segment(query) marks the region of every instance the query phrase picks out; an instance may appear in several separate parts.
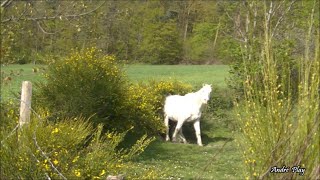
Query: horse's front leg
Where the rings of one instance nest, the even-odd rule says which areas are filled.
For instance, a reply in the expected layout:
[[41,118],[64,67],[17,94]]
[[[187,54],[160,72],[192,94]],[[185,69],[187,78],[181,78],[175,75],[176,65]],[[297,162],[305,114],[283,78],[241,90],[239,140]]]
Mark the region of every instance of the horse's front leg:
[[170,140],[169,135],[169,119],[167,115],[165,115],[164,124],[165,122],[166,130],[166,141],[169,141]]
[[178,133],[179,133],[181,129],[183,124],[183,120],[178,120],[177,123],[175,130],[172,137],[172,141],[175,142],[176,142],[176,137]]
[[200,124],[200,120],[199,119],[194,122],[194,127],[196,134],[197,139],[197,143],[199,146],[203,146],[201,138]]

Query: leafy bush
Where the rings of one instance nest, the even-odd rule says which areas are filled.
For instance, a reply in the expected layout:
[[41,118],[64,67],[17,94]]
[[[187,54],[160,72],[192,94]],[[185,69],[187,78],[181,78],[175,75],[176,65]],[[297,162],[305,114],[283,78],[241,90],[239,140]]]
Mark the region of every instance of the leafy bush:
[[[208,116],[209,118],[213,118],[215,119],[213,124],[211,124],[215,127],[204,125],[204,129],[213,130],[211,129],[218,128],[222,128],[220,127],[234,129],[235,125],[234,119],[231,115],[230,111],[233,107],[233,93],[235,92],[228,88],[222,88],[215,86],[214,86],[211,93],[210,100],[208,101],[208,105],[206,111],[204,111],[204,117]],[[207,121],[202,121],[203,125],[207,123]]]
[[171,94],[186,93],[191,90],[191,86],[175,81],[162,81],[158,82],[154,81],[144,84],[134,84],[130,85],[123,75],[119,66],[115,61],[115,58],[111,56],[101,56],[97,50],[93,48],[80,52],[74,52],[70,57],[50,65],[47,76],[47,83],[39,86],[34,99],[36,100],[34,104],[38,107],[46,107],[50,112],[51,119],[56,120],[61,117],[75,117],[81,115],[85,117],[90,117],[95,124],[103,123],[108,130],[115,130],[122,132],[134,127],[132,132],[136,132],[140,134],[156,134],[163,130],[162,114],[161,110],[165,96]]
[[[262,179],[266,178],[275,179],[296,179],[300,177],[304,179],[317,179],[319,176],[319,136],[319,100],[320,96],[319,92],[320,82],[319,69],[320,71],[319,52],[319,43],[318,41],[313,44],[316,48],[313,55],[309,54],[309,41],[311,36],[312,22],[310,22],[310,28],[306,38],[306,52],[302,58],[296,62],[298,67],[297,77],[296,82],[292,82],[290,69],[279,70],[278,67],[286,68],[290,68],[287,62],[280,61],[273,53],[279,53],[273,50],[272,39],[267,28],[265,31],[265,41],[262,46],[261,61],[261,68],[258,72],[261,76],[261,81],[256,81],[256,76],[247,71],[245,75],[246,79],[243,83],[244,91],[244,100],[237,104],[237,113],[239,125],[242,132],[242,137],[239,137],[241,147],[243,151],[244,161],[247,166],[246,174],[247,178],[257,178]],[[288,173],[271,173],[271,168],[275,166],[279,168],[286,166],[290,168]],[[294,166],[306,169],[302,177],[302,173],[291,173]],[[316,39],[319,39],[319,31],[317,31]],[[279,72],[283,72],[282,76],[279,76]]]
[[19,104],[17,100],[16,102],[11,99],[7,101],[0,101],[0,125],[1,123],[0,130],[0,135],[1,143],[2,145],[2,141],[6,139],[6,135],[8,134],[12,135],[14,132],[15,131],[8,132],[8,130],[12,130],[18,128],[17,123],[18,125],[19,117]]
[[164,105],[164,100],[167,95],[174,94],[185,94],[191,91],[191,86],[177,81],[149,81],[148,83],[133,84],[129,88],[125,105],[123,109],[121,114],[125,115],[124,119],[125,118],[132,120],[132,124],[136,127],[138,131],[143,132],[147,132],[155,134],[164,131],[163,117],[163,113],[162,109]]
[[78,178],[95,179],[104,179],[109,175],[114,175],[123,174],[127,178],[142,178],[153,179],[159,175],[154,169],[143,170],[139,170],[140,173],[136,173],[136,168],[131,159],[140,154],[153,139],[148,138],[144,136],[140,139],[129,149],[119,149],[118,146],[123,139],[126,133],[118,133],[110,131],[102,134],[102,125],[98,125],[97,128],[93,128],[92,124],[83,118],[79,118],[65,119],[56,123],[51,122],[33,117],[30,124],[25,125],[15,133],[17,135],[10,134],[11,128],[3,128],[3,136],[1,136],[1,147],[0,151],[1,165],[1,178],[8,179],[66,179],[74,179]]
[[51,64],[48,68],[48,72],[46,76],[47,82],[48,83],[39,85],[39,91],[34,94],[36,94],[35,103],[38,106],[47,107],[55,117],[74,117],[80,115],[87,117],[95,115],[92,119],[97,123],[103,119],[117,119],[113,117],[116,113],[116,107],[120,106],[123,97],[125,93],[126,85],[122,72],[115,61],[115,57],[111,56],[103,56],[99,51],[94,48],[79,52],[75,51],[69,57]]

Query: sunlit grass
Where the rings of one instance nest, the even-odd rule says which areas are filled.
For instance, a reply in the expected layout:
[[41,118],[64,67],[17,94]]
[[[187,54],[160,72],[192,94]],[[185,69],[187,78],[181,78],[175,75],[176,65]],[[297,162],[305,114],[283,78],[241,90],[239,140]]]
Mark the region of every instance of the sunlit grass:
[[[44,71],[46,66],[40,65],[26,64],[24,65],[15,65],[1,66],[1,100],[6,100],[10,98],[13,98],[15,94],[19,92],[21,87],[22,81],[28,81],[35,82],[40,81],[44,79],[42,75]],[[6,78],[11,80],[5,80]]]
[[183,82],[189,83],[196,86],[201,85],[204,83],[211,83],[215,86],[226,87],[225,79],[228,75],[229,66],[225,65],[128,65],[124,67],[130,79],[135,82],[139,81],[143,81],[153,79],[176,79]]
[[[226,65],[125,65],[124,69],[130,81],[135,82],[151,80],[158,80],[175,79],[184,82],[189,83],[195,86],[199,86],[204,83],[213,84],[213,86],[226,87],[225,79],[227,78],[228,74],[229,67]],[[43,80],[43,74],[46,66],[42,65],[37,65],[28,64],[24,65],[17,65],[1,66],[1,78],[3,79],[6,77],[11,77],[12,80],[5,82],[1,81],[1,99],[5,99],[14,97],[12,93],[16,93],[20,91],[22,81],[28,81],[35,82]],[[36,69],[36,72],[33,71]]]

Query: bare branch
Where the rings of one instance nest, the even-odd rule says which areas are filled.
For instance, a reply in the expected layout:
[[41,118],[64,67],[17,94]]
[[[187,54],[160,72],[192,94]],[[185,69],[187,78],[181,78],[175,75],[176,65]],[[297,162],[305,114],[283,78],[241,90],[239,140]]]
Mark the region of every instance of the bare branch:
[[19,124],[17,124],[15,128],[10,132],[8,136],[4,138],[1,142],[1,146],[2,145],[4,141],[10,137],[12,135],[13,135],[14,132],[19,128]]
[[100,5],[93,9],[89,11],[82,13],[78,14],[74,14],[58,15],[53,16],[35,17],[27,17],[23,18],[21,17],[17,18],[11,17],[0,22],[3,23],[4,23],[12,21],[17,21],[21,20],[30,21],[49,20],[58,19],[58,18],[60,19],[64,18],[66,19],[70,18],[74,18],[87,15],[97,10],[104,5],[107,1],[103,1]]
[[283,12],[277,22],[272,32],[271,37],[271,39],[274,35],[276,31],[276,30],[281,22],[282,22],[286,13],[289,12],[292,6],[295,2],[295,0],[291,1],[291,2],[289,6],[286,10],[286,11]]
[[37,24],[40,30],[45,34],[50,34],[51,35],[56,33],[54,33],[48,32],[44,30],[44,29],[41,25],[39,21],[36,21]]
[[4,8],[8,7],[12,2],[14,0],[6,0],[1,3],[1,7]]

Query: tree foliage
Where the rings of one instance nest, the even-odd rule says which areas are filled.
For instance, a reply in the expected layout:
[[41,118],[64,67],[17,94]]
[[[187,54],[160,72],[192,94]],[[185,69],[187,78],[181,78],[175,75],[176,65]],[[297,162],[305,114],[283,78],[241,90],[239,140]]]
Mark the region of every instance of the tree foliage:
[[[244,56],[251,62],[257,62],[258,53],[252,53],[259,51],[259,40],[263,32],[262,21],[262,2],[250,1],[169,1],[165,0],[149,1],[95,1],[46,1],[19,1],[5,0],[1,6],[1,64],[16,63],[47,63],[69,53],[71,49],[78,48],[80,49],[95,46],[102,50],[106,54],[114,54],[121,60],[131,63],[141,62],[155,64],[175,64],[182,63],[195,64],[214,63],[221,62],[225,63],[236,62]],[[278,17],[271,19],[270,24],[272,28],[272,36],[275,40],[275,44],[282,52],[278,54],[287,59],[291,59],[302,53],[304,42],[301,35],[307,28],[306,20],[309,10],[313,5],[313,1],[270,1],[272,5],[271,17]],[[315,17],[320,15],[316,7]],[[316,19],[315,27],[319,27],[319,23]],[[244,51],[240,52],[238,47],[242,47]],[[316,6],[320,6],[317,0]],[[286,48],[283,44],[289,44]],[[284,55],[285,50],[289,52]]]

